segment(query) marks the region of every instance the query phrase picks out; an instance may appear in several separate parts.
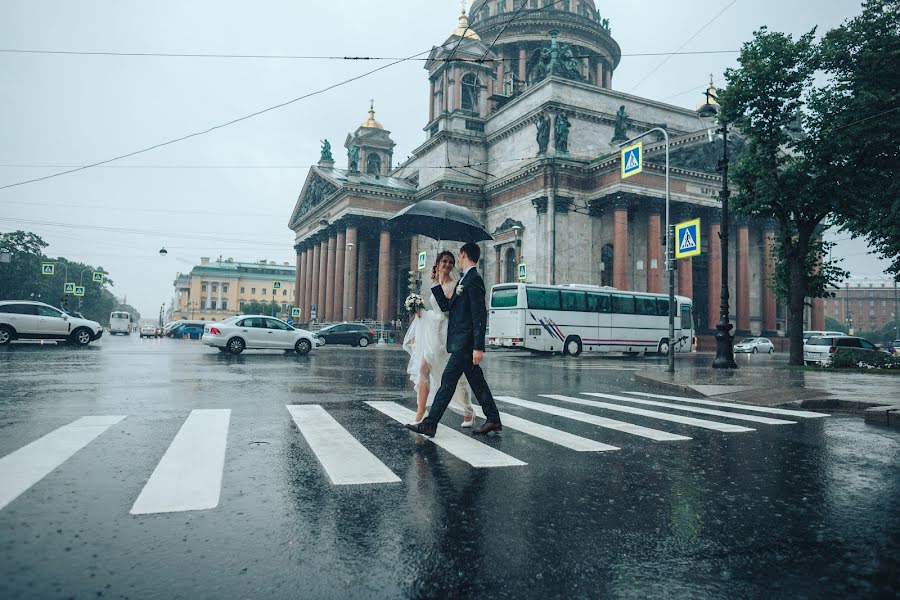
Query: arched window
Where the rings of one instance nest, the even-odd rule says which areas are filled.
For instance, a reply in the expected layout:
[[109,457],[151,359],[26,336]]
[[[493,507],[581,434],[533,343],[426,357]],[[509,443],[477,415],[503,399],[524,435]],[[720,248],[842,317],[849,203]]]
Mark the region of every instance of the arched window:
[[506,251],[505,258],[505,282],[509,283],[517,281],[517,266],[516,253],[514,248],[510,248]]
[[372,152],[367,155],[366,161],[366,171],[368,174],[379,175],[381,174],[381,163],[382,165],[381,157],[376,153]]
[[614,249],[612,244],[605,244],[601,251],[601,286],[612,286],[614,279]]
[[478,104],[479,86],[477,77],[473,73],[468,73],[461,78],[461,82],[462,88],[461,92],[462,106],[463,110],[478,112]]

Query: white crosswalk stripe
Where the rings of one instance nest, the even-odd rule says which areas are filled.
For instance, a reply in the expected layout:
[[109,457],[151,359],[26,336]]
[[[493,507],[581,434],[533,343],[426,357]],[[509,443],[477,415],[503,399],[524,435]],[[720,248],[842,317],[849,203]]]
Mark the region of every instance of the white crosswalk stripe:
[[690,437],[671,433],[585,413],[547,404],[533,402],[509,396],[495,396],[495,400],[553,415],[560,416],[574,420],[658,441],[681,441],[690,440]]
[[171,443],[132,507],[131,514],[150,514],[210,509],[219,505],[227,439],[231,409],[198,409],[192,411]]
[[822,418],[831,416],[827,414],[800,410],[782,409],[735,403],[723,402],[706,400],[682,397],[638,392],[624,392],[628,394],[687,403],[738,409],[753,412],[757,412],[788,416],[803,418]]
[[[544,425],[520,418],[510,414],[501,412],[500,417],[504,428],[513,429],[566,448],[581,452],[604,451],[610,451],[619,450],[619,448]],[[479,406],[472,406],[477,416],[483,419],[485,418],[483,411]]]
[[777,425],[796,424],[796,421],[791,421],[766,417],[694,407],[685,405],[680,405],[656,401],[639,399],[602,393],[598,393],[582,392],[582,394],[590,396],[628,402],[638,404],[663,408],[669,408],[682,411],[723,417],[731,419],[773,425]]
[[[432,438],[427,438],[438,446],[471,465],[480,468],[515,466],[523,466],[527,464],[457,431],[444,426],[439,426],[436,435]],[[369,401],[365,403],[400,423],[411,423],[414,419],[416,413],[393,402]]]
[[288,405],[287,408],[298,428],[315,454],[332,483],[336,485],[355,485],[399,482],[402,480],[368,450],[319,405]]
[[0,509],[2,509],[62,464],[112,426],[123,420],[126,416],[90,416],[80,418],[70,424],[63,426],[0,459]]
[[683,424],[716,431],[733,433],[754,431],[753,429],[741,426],[710,421],[637,408],[559,395],[541,395],[544,397],[560,401],[631,414],[672,422]]

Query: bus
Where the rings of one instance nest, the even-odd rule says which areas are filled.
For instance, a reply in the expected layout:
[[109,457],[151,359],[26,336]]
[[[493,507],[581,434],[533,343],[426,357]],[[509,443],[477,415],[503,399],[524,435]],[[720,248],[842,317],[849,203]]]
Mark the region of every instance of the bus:
[[120,334],[128,335],[132,332],[132,318],[129,312],[123,311],[115,311],[110,314],[109,327],[110,335]]
[[[491,289],[488,345],[534,351],[577,356],[584,352],[610,352],[644,355],[648,354],[667,355],[669,347],[668,318],[669,302],[668,295],[618,290],[614,288],[580,284],[548,285],[513,283],[495,285]],[[675,352],[693,352],[694,331],[691,298],[676,296],[675,326]]]

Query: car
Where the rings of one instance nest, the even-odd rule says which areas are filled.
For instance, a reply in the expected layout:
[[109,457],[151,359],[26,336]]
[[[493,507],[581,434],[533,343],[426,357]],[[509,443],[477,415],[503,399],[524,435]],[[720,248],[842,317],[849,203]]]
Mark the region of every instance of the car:
[[9,345],[13,340],[42,339],[64,341],[73,345],[84,346],[101,338],[103,333],[103,328],[98,322],[72,316],[57,308],[41,302],[27,301],[2,301],[0,305],[0,346]]
[[836,353],[852,350],[866,352],[886,352],[880,349],[866,339],[854,336],[840,335],[842,336],[833,336],[811,337],[804,345],[803,350],[804,364],[809,365],[823,365],[828,364]]
[[207,321],[185,321],[187,320],[178,322],[174,325],[164,334],[170,337],[177,338],[190,337],[193,339],[197,339],[202,333]]
[[148,337],[158,338],[160,335],[160,328],[154,325],[142,325],[139,330],[139,338]]
[[246,349],[278,349],[292,351],[304,356],[320,344],[318,338],[306,330],[297,329],[274,317],[262,315],[244,315],[220,322],[210,322],[205,325],[201,339],[204,344],[217,348],[221,352],[227,352],[238,355]]
[[747,338],[735,345],[733,349],[735,353],[766,353],[770,354],[775,352],[774,344],[767,338],[761,337],[757,337],[755,338]]
[[347,344],[353,346],[365,347],[375,342],[376,338],[376,332],[367,325],[356,323],[341,323],[325,327],[318,331],[317,335],[321,345],[330,344]]
[[828,331],[813,330],[809,331],[803,331],[803,339],[804,345],[811,337],[839,337],[848,335],[839,331]]
[[890,353],[896,355],[900,355],[900,340],[894,340],[888,344],[886,350]]

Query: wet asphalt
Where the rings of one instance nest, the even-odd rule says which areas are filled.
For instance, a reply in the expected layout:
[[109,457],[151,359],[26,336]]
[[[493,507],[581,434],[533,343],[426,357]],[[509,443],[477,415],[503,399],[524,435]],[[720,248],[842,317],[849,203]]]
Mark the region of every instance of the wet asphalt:
[[[687,441],[659,442],[507,404],[501,411],[621,448],[612,452],[577,452],[508,428],[483,442],[524,462],[527,466],[476,469],[363,403],[375,399],[415,407],[403,352],[382,348],[319,348],[304,358],[271,350],[225,356],[194,341],[129,337],[108,337],[84,349],[50,345],[15,345],[0,350],[0,456],[4,456],[79,418],[92,415],[127,415],[0,511],[0,598],[17,598],[847,598],[897,597],[900,586],[900,433],[842,414],[777,426],[757,424],[747,433],[723,433],[599,408],[565,405],[570,409],[692,437]],[[130,509],[191,410],[231,408],[220,501],[216,509],[132,516]],[[652,359],[563,359],[491,351],[484,367],[494,393],[563,407],[540,394],[648,391],[631,378],[636,371],[662,370],[664,365]],[[284,406],[288,404],[318,404],[402,480],[397,484],[334,486]],[[460,417],[448,413],[442,424],[458,429]]]

